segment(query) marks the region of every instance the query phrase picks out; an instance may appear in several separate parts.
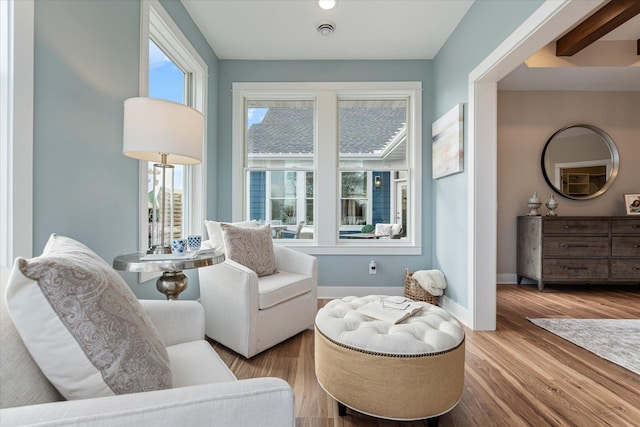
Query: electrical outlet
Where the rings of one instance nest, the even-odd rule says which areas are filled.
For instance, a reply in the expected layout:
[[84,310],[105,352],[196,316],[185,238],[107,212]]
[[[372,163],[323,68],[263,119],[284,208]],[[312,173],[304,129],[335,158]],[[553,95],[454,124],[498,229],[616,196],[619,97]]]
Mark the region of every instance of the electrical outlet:
[[369,264],[369,274],[376,274],[377,272],[377,265],[375,261],[373,259]]

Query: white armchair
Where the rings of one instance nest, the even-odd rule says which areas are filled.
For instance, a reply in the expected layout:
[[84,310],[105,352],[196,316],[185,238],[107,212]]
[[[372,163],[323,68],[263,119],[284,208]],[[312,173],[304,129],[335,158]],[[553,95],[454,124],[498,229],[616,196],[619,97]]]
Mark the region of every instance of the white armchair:
[[274,245],[277,273],[259,278],[256,273],[243,265],[228,259],[224,263],[198,269],[199,275],[201,302],[205,309],[207,336],[247,358],[251,357],[313,326],[317,308],[317,261],[315,257],[278,245]]
[[[141,426],[145,425],[162,426],[191,425],[230,426],[294,426],[294,397],[291,388],[284,380],[275,378],[259,378],[238,381],[204,338],[204,312],[201,305],[193,301],[140,301],[158,330],[169,354],[174,388],[163,390],[70,401],[64,401],[48,381],[28,353],[9,316],[2,297],[0,301],[0,408],[1,426],[42,425]],[[2,278],[3,289],[6,279],[6,270]]]

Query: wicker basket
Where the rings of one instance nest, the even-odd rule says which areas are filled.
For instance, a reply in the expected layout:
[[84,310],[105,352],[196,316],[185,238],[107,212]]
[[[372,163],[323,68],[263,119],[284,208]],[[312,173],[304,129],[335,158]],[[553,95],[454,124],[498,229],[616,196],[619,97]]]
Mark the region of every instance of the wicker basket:
[[429,303],[433,305],[438,305],[438,296],[435,296],[423,289],[412,276],[408,268],[405,271],[404,296],[413,300],[418,301],[423,301]]

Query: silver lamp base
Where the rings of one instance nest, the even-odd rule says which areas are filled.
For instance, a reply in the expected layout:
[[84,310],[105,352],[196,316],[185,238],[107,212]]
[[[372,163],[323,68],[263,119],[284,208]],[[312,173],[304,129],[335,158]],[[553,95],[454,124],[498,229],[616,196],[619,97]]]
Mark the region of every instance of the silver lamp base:
[[179,294],[187,288],[188,284],[188,277],[181,271],[166,271],[157,279],[156,286],[159,291],[165,294],[168,300],[176,300],[179,298]]

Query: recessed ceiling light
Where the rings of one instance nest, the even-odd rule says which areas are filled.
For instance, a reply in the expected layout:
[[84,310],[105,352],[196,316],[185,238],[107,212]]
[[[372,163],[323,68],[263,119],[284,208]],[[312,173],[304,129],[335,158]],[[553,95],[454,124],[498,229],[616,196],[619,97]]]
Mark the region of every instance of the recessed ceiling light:
[[318,3],[321,8],[325,10],[329,10],[335,7],[336,1],[337,0],[319,0],[319,2]]

